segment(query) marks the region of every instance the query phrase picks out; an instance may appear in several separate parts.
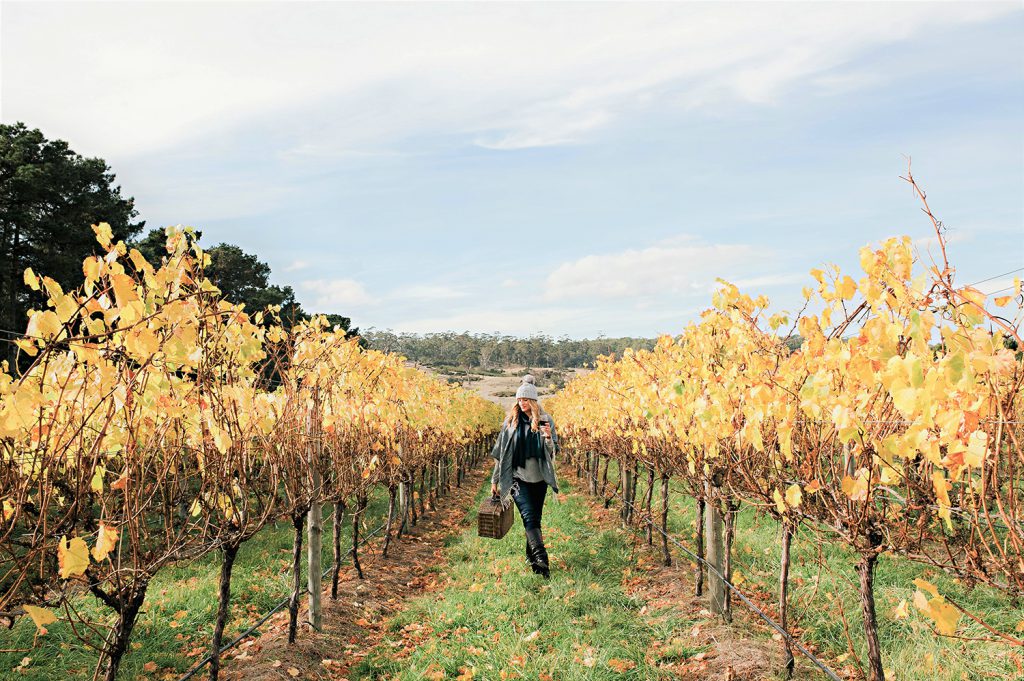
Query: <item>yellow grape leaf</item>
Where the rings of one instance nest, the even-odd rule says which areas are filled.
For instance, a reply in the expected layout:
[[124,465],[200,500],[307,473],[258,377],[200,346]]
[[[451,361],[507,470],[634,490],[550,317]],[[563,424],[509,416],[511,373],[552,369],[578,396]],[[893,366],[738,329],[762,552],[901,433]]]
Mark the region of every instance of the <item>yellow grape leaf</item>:
[[62,329],[62,325],[57,315],[54,311],[35,311],[30,315],[30,319],[26,334],[32,337],[48,339],[58,335]]
[[1024,632],[1024,620],[1020,620],[1015,627],[1015,632]]
[[99,279],[102,270],[103,262],[101,258],[95,256],[87,258],[83,261],[83,272],[86,282],[92,283]]
[[987,453],[987,446],[988,434],[982,431],[975,431],[971,436],[967,447],[964,453],[964,461],[968,466],[975,467],[981,467]]
[[846,475],[843,479],[841,484],[843,492],[852,500],[863,500],[867,498],[868,484],[868,478],[866,469],[861,469],[856,478]]
[[960,612],[940,595],[935,586],[924,580],[915,579],[914,583],[920,588],[935,596],[930,599],[921,591],[915,591],[914,600],[915,607],[928,617],[934,621],[936,630],[940,635],[951,636],[955,634],[960,617]]
[[904,416],[913,417],[921,410],[918,407],[917,400],[919,391],[912,387],[906,387],[897,389],[892,391],[892,396],[894,405]]
[[98,494],[102,494],[104,488],[103,483],[104,479],[104,475],[106,471],[105,467],[101,465],[97,465],[91,480],[90,485],[92,491]]
[[994,304],[998,307],[1005,307],[1013,298],[1013,296],[999,296],[994,298]]
[[61,323],[65,323],[71,320],[79,310],[79,305],[74,295],[70,294],[58,297],[54,303],[56,309],[56,313]]
[[130,334],[126,340],[126,348],[137,357],[146,358],[153,356],[159,350],[160,344],[160,338],[152,331],[143,327]]
[[228,452],[232,444],[232,440],[229,434],[211,422],[209,425],[211,434],[215,445],[218,451],[223,454]]
[[67,579],[72,576],[82,575],[89,566],[89,557],[88,548],[84,540],[79,537],[75,537],[69,541],[63,535],[58,545],[58,556],[61,579]]
[[857,290],[857,286],[854,280],[850,276],[846,275],[836,284],[836,293],[844,300],[848,300],[854,297]]
[[40,288],[40,284],[38,279],[31,267],[25,269],[24,274],[24,283],[33,290],[38,291]]
[[109,277],[114,293],[117,306],[123,309],[130,303],[139,300],[135,286],[135,282],[129,275],[123,274],[114,274]]
[[802,501],[802,494],[800,486],[797,484],[793,484],[786,490],[785,498],[787,505],[793,508],[799,507]]
[[23,608],[39,629],[43,629],[45,625],[53,623],[57,621],[56,615],[48,609],[30,605],[24,605]]
[[97,240],[104,248],[108,248],[110,246],[113,236],[109,223],[103,222],[98,225],[92,225],[92,229],[96,235]]
[[484,586],[480,583],[474,583],[467,589],[471,593],[478,593],[484,591]]
[[779,514],[785,514],[787,509],[785,504],[783,495],[777,490],[773,490],[772,496],[775,503],[776,509]]
[[908,609],[908,605],[906,600],[902,599],[896,608],[894,609],[893,614],[894,618],[898,620],[907,618],[909,616]]
[[43,285],[51,299],[55,300],[64,296],[63,291],[59,283],[55,280],[49,277],[43,276]]
[[149,265],[144,256],[136,249],[133,248],[129,250],[129,257],[136,269],[141,271],[146,269]]
[[16,346],[18,347],[29,356],[34,356],[37,354],[38,350],[32,341],[25,339],[19,339],[14,341]]
[[92,551],[93,559],[98,562],[106,559],[109,554],[117,545],[119,533],[116,527],[110,526],[102,522],[100,522],[96,544]]
[[933,471],[932,475],[933,485],[938,503],[939,507],[938,515],[945,521],[948,529],[952,530],[951,517],[951,504],[948,492],[951,486],[947,481],[942,471]]

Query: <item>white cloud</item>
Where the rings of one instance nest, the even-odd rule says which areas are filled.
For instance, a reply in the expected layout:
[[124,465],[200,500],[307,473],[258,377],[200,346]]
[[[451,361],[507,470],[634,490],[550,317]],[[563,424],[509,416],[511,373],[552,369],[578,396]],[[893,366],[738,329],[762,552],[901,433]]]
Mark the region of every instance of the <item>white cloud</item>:
[[299,284],[300,291],[307,291],[313,296],[312,302],[307,305],[313,312],[334,312],[354,307],[371,304],[376,301],[366,290],[363,284],[353,279],[318,279],[304,281]]
[[442,331],[509,334],[522,337],[538,334],[551,334],[553,329],[559,329],[559,335],[564,334],[574,338],[593,338],[599,336],[655,336],[661,333],[680,333],[688,320],[711,302],[709,296],[707,301],[698,301],[698,305],[665,304],[632,311],[627,315],[620,315],[606,307],[594,305],[577,305],[539,304],[517,309],[497,304],[452,312],[413,318],[400,318],[382,325],[395,331],[421,333]]
[[661,298],[666,296],[705,295],[714,277],[748,272],[750,268],[772,261],[772,255],[761,248],[739,244],[702,244],[679,238],[643,249],[632,249],[613,254],[591,255],[558,266],[546,279],[544,294],[546,300],[586,298],[616,299],[633,298],[639,302],[644,298]]
[[393,300],[440,301],[462,298],[466,297],[467,292],[445,285],[418,284],[397,289],[389,294],[388,298]]
[[578,143],[637,109],[674,102],[690,108],[736,102],[770,104],[804,81],[825,93],[875,82],[889,74],[832,75],[865,50],[946,26],[984,20],[1020,9],[1016,4],[958,3],[571,4],[139,3],[13,3],[5,6],[3,28],[4,120],[27,120],[52,136],[70,140],[77,151],[121,160],[257,124],[277,131],[277,116],[289,116],[285,147],[266,151],[300,157],[375,154],[397,141],[422,133],[462,134],[489,149],[509,149]]
[[297,259],[292,262],[283,268],[283,272],[292,272],[301,270],[309,268],[309,263],[306,261],[301,259]]
[[[919,249],[923,248],[930,253],[934,248],[937,255],[941,254],[938,237],[934,235],[917,237],[911,243]],[[947,232],[943,235],[943,239],[946,245],[970,241],[971,237],[969,231],[959,230]]]
[[738,279],[730,282],[742,291],[747,293],[756,294],[760,293],[759,289],[780,286],[789,286],[797,284],[807,284],[812,281],[809,273],[788,273],[769,275]]

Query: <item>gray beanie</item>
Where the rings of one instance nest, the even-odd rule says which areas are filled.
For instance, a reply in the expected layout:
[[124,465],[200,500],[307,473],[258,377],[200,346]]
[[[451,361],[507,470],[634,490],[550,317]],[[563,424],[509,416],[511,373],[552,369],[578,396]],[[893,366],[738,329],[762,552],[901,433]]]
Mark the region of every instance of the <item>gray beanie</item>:
[[538,392],[535,386],[535,378],[530,374],[528,374],[523,377],[522,382],[516,393],[516,398],[526,398],[534,400],[538,400]]

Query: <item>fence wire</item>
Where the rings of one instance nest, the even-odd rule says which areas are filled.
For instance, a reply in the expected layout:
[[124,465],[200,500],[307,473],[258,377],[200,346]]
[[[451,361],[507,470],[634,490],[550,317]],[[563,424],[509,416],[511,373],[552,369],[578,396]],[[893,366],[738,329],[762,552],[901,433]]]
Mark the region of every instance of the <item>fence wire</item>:
[[[715,567],[681,543],[663,529],[634,504],[622,497],[616,489],[611,493],[625,505],[630,507],[645,522],[688,556],[701,564],[719,579],[753,612],[803,654],[808,660],[833,681],[843,681],[835,672],[808,650],[784,628],[757,606]],[[639,531],[627,524],[627,528],[639,537],[646,538]],[[599,484],[598,478],[588,472],[587,477]]]
[[[289,594],[252,626],[227,644],[223,645],[218,653],[218,657],[239,644],[243,640],[251,635],[271,617],[285,607],[293,596]],[[204,667],[211,662],[214,656],[211,652],[178,680],[183,681],[190,679]],[[360,548],[388,526],[386,522],[362,539],[356,548]],[[322,573],[321,578],[325,578],[334,569],[333,565]],[[350,548],[343,558],[344,560],[351,556],[354,549]],[[299,597],[308,593],[308,589],[304,589],[299,592]]]

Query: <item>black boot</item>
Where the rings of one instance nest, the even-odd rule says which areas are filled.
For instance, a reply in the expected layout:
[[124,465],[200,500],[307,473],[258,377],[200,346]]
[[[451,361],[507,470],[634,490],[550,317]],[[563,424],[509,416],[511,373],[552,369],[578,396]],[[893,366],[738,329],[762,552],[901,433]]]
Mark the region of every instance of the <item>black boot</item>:
[[547,554],[540,529],[530,529],[526,531],[528,556],[534,573],[542,575],[546,579],[550,579],[550,572]]

